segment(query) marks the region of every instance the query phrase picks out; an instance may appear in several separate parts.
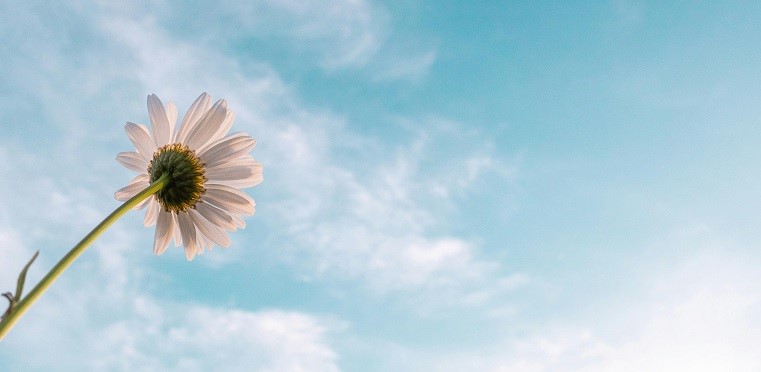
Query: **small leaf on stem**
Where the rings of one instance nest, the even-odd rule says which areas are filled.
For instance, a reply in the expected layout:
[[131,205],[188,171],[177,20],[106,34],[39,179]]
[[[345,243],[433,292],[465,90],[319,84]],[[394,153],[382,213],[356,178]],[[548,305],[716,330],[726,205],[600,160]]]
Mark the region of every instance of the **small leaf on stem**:
[[21,300],[22,293],[25,280],[28,269],[37,257],[40,251],[37,251],[23,269],[19,275],[15,297],[15,301],[16,303]]
[[28,270],[31,265],[37,257],[40,251],[37,251],[30,260],[25,266],[20,273],[17,281],[17,285],[15,297],[12,293],[8,292],[2,294],[10,302],[7,309],[0,319],[3,319],[7,316],[13,312],[16,305],[21,299],[22,294],[26,276]]

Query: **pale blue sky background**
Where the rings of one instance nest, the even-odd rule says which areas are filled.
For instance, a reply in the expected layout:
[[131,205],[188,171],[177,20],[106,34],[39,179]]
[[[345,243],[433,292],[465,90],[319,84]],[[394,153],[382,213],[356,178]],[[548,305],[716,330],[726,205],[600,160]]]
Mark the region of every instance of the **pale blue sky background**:
[[0,345],[0,370],[87,370],[530,371],[761,370],[761,196],[761,129],[761,5],[754,2],[656,2],[634,1],[562,2],[316,1],[262,1],[0,2],[0,291],[12,290],[19,270],[37,248],[42,255],[29,274],[33,283],[118,204],[112,195],[133,176],[114,160],[118,152],[132,150],[122,127],[126,121],[149,122],[145,102],[148,93],[176,102],[181,115],[202,90],[227,101],[237,114],[234,130],[248,132],[259,141],[253,154],[265,167],[265,182],[247,192],[257,200],[257,212],[227,250],[216,249],[187,263],[181,249],[170,249],[161,257],[151,255],[153,230],[142,227],[142,212],[123,218],[74,264]]

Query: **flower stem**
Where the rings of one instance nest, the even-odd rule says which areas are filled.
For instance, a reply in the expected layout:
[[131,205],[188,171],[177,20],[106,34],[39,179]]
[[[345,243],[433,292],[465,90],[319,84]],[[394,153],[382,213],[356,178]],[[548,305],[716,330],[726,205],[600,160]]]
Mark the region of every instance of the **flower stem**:
[[61,274],[68,267],[82,254],[89,245],[119,218],[146,199],[161,190],[169,181],[169,174],[162,174],[156,181],[120,206],[109,215],[88,234],[61,259],[51,270],[17,305],[12,313],[8,314],[0,323],[0,340],[2,340],[8,332],[28,309],[48,288]]

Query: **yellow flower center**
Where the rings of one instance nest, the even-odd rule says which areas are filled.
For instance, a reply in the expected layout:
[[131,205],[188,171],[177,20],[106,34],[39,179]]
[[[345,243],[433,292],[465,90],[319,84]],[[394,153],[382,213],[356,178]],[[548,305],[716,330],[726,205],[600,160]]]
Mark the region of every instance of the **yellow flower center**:
[[175,212],[184,211],[195,206],[205,191],[204,184],[207,180],[204,175],[206,169],[192,149],[178,143],[163,146],[155,152],[148,168],[148,173],[151,184],[166,172],[170,176],[168,184],[155,194],[157,200],[166,212]]

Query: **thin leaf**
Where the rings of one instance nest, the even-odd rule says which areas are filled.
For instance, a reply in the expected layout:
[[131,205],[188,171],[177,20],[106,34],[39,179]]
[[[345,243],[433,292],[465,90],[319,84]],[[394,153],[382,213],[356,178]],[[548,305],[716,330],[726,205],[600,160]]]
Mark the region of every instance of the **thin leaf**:
[[15,303],[18,303],[21,299],[23,288],[27,272],[32,263],[34,262],[38,255],[40,251],[37,251],[23,269],[20,273],[17,283],[17,287],[14,300]]

